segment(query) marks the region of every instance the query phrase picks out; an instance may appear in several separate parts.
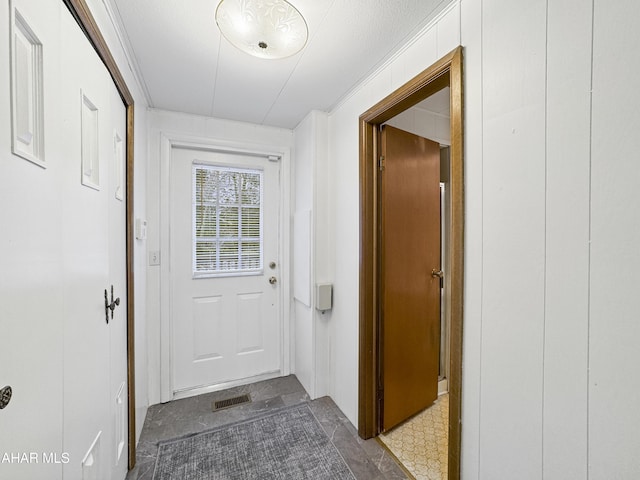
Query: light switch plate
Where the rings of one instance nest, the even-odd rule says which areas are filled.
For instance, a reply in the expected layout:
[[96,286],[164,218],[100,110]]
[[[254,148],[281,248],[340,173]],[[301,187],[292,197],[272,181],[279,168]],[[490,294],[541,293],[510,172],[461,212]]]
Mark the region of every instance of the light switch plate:
[[150,251],[149,254],[149,266],[156,266],[160,265],[160,251]]

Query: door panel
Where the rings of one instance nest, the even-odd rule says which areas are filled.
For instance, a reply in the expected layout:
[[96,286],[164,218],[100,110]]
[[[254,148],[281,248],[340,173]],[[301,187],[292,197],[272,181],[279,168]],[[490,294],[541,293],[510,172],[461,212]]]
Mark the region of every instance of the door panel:
[[[13,400],[0,414],[0,458],[5,452],[28,453],[13,463],[0,463],[0,478],[39,480],[88,478],[123,479],[126,471],[127,448],[116,462],[116,429],[123,430],[126,443],[126,424],[116,420],[116,397],[126,400],[126,329],[126,299],[123,292],[126,285],[125,215],[122,201],[111,202],[114,129],[124,140],[125,110],[110,76],[63,2],[16,0],[0,8],[0,32],[8,38],[8,6],[16,7],[43,44],[45,160],[46,169],[11,154],[8,134],[0,143],[0,238],[0,302],[3,306],[0,324],[3,346],[0,350],[0,388],[6,384],[13,386]],[[96,189],[81,184],[81,89],[96,106],[99,118],[95,135],[99,163]],[[104,290],[112,284],[121,301],[109,325],[105,322]],[[0,121],[0,130],[10,132],[8,109]],[[83,458],[93,445],[93,463],[82,466]],[[9,65],[7,54],[0,54],[2,65]],[[8,67],[0,76],[9,85]],[[125,391],[118,390],[125,381]]]
[[111,428],[110,449],[110,461],[115,468],[111,478],[122,479],[128,470],[128,410],[127,355],[127,287],[126,256],[126,191],[125,184],[126,158],[126,111],[115,87],[109,88],[111,113],[110,122],[105,131],[105,140],[109,151],[106,157],[108,165],[108,190],[106,194],[109,216],[109,281],[105,288],[114,287],[114,298],[119,298],[120,302],[113,312],[113,316],[108,325],[110,336],[110,376],[109,393]]
[[[68,79],[60,85],[60,95],[69,102],[59,114],[63,117],[64,136],[67,140],[63,146],[64,157],[70,159],[69,167],[76,166],[78,174],[63,177],[62,182],[64,214],[62,220],[64,241],[66,300],[64,331],[64,373],[63,377],[64,401],[63,445],[71,460],[63,466],[63,478],[82,478],[83,460],[100,432],[106,428],[108,422],[109,392],[108,386],[110,365],[109,354],[109,332],[104,313],[104,290],[108,284],[108,219],[106,154],[110,152],[106,147],[103,127],[108,122],[106,81],[104,69],[71,16],[62,16],[61,21],[61,70],[69,73]],[[96,142],[99,162],[91,167],[98,171],[94,189],[80,183],[84,132]],[[101,440],[94,451],[94,469],[109,479],[109,473],[104,462],[107,456],[102,449],[108,446],[108,430],[100,434]],[[82,125],[82,117],[76,113],[82,107],[82,94],[96,107],[97,131]]]
[[384,158],[384,166],[381,175],[381,238],[381,349],[383,400],[382,431],[386,431],[432,404],[437,397],[440,326],[440,278],[432,276],[432,270],[440,270],[440,155],[438,143],[389,126],[384,126],[381,133],[381,151]]
[[[279,218],[279,163],[253,156],[178,148],[174,148],[171,155],[170,216],[171,324],[172,332],[172,388],[173,394],[272,373],[277,374],[281,369],[281,336],[278,246]],[[194,247],[193,227],[196,217],[193,213],[193,163],[227,168],[253,169],[262,172],[262,225],[263,243],[262,268],[257,271],[207,276],[194,275],[193,251]],[[239,208],[244,212],[243,207],[218,205],[218,208]],[[269,283],[272,276],[276,283]],[[235,227],[226,225],[225,230]]]
[[[62,477],[62,465],[42,462],[42,452],[56,452],[59,459],[62,452],[63,393],[62,382],[63,355],[64,285],[59,275],[65,264],[61,254],[62,242],[59,224],[62,191],[52,177],[52,168],[43,169],[11,153],[10,76],[10,40],[11,7],[17,8],[29,26],[49,51],[59,49],[59,25],[49,20],[59,15],[57,2],[12,1],[0,4],[0,35],[3,39],[0,54],[0,101],[3,113],[0,117],[0,196],[0,302],[2,309],[0,316],[0,388],[9,385],[13,390],[12,400],[0,414],[0,478],[18,480],[58,479]],[[43,66],[43,78],[55,78],[58,74],[56,66],[46,62]],[[44,112],[56,110],[57,102],[45,96]],[[57,135],[49,130],[45,139],[47,148]],[[10,455],[25,452],[28,458],[12,459]],[[51,162],[51,150],[45,150],[45,161]],[[38,463],[28,457],[31,452],[38,453]]]
[[[122,200],[115,197],[118,186],[124,186],[120,165],[124,162],[125,108],[109,74],[71,15],[61,17],[62,27],[61,69],[69,76],[61,86],[61,94],[66,100],[59,114],[64,116],[65,155],[74,174],[65,176],[63,181],[64,215],[62,221],[64,232],[65,275],[68,288],[64,332],[64,406],[63,445],[71,460],[63,466],[63,478],[123,478],[127,469],[127,442],[126,327],[126,217],[123,187],[119,193]],[[98,119],[95,135],[98,148],[98,186],[94,189],[80,183],[79,167],[83,141],[81,119],[78,113],[82,101],[81,92],[95,105]],[[120,303],[106,321],[104,291],[111,303],[111,284],[114,298],[120,298]],[[116,138],[124,141],[118,148]]]

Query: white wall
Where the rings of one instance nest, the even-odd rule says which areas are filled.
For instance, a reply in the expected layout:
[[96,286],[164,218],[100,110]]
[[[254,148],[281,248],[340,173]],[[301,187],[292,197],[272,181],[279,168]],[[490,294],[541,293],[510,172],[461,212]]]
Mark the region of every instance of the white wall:
[[397,128],[432,140],[437,142],[441,145],[451,145],[450,132],[450,116],[425,109],[417,107],[413,107],[397,115],[388,121],[387,124]]
[[[315,285],[322,283],[331,283],[332,276],[327,259],[328,231],[328,201],[327,196],[329,181],[327,157],[327,133],[328,117],[326,113],[312,110],[295,129],[294,170],[293,234],[294,254],[292,260],[294,272],[293,278],[294,292],[292,320],[294,324],[295,351],[294,372],[312,399],[328,394],[330,338],[329,331],[332,315],[331,310],[320,312],[316,310]],[[309,251],[309,256],[298,254]]]
[[634,1],[591,2],[534,0],[526,3],[503,0],[459,0],[389,64],[360,85],[329,115],[329,168],[333,175],[330,191],[334,246],[335,303],[331,324],[330,394],[352,422],[357,422],[358,280],[358,116],[460,43],[465,47],[465,281],[462,433],[462,470],[464,479],[545,478],[629,479],[639,477],[640,413],[635,405],[640,395],[638,301],[640,283],[639,220],[638,122],[640,65],[637,27],[640,11]]
[[[158,110],[148,110],[148,153],[150,160],[147,171],[147,198],[148,232],[147,250],[160,252],[161,265],[147,267],[147,324],[149,361],[148,372],[149,404],[156,404],[170,399],[166,387],[163,395],[162,385],[168,385],[169,378],[168,357],[161,358],[161,324],[169,319],[161,308],[163,298],[167,299],[169,294],[168,281],[163,283],[162,278],[168,278],[168,251],[162,249],[162,245],[168,245],[168,237],[162,240],[162,236],[168,233],[167,226],[161,225],[163,217],[162,204],[161,191],[163,183],[168,185],[168,179],[162,167],[162,138],[190,139],[195,143],[209,144],[217,142],[226,145],[243,145],[259,149],[268,146],[293,149],[293,132],[289,130],[246,123]],[[288,183],[290,174],[287,166],[283,164],[282,183]],[[288,259],[282,259],[283,271],[290,269]],[[285,297],[290,298],[291,293],[287,291]],[[288,221],[288,211],[283,220]],[[288,309],[290,305],[283,305],[283,309]]]
[[589,364],[587,411],[589,420],[588,430],[589,436],[588,449],[591,478],[640,478],[640,464],[637,457],[640,450],[640,412],[637,400],[640,396],[640,378],[637,367],[640,363],[640,323],[637,318],[640,307],[640,255],[638,251],[640,236],[640,170],[638,160],[640,149],[639,123],[640,93],[634,86],[640,82],[640,52],[637,47],[640,37],[637,27],[640,21],[640,10],[636,1],[605,2],[597,0],[594,11],[592,88],[593,93],[591,135],[591,200],[588,352]]

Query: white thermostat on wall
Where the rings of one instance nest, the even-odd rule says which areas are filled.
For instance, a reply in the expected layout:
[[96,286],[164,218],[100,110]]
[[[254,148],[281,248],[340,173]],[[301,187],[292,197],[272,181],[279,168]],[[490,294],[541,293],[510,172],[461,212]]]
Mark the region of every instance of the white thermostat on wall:
[[324,283],[326,284],[316,284],[316,309],[322,311],[330,310],[332,307],[332,284]]
[[141,240],[145,240],[147,235],[147,221],[139,218],[137,218],[135,224],[135,235],[136,239]]

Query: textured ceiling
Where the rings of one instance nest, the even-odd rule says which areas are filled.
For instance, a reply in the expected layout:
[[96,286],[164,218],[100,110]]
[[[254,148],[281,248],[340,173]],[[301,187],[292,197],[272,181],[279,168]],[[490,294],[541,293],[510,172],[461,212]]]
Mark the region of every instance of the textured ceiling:
[[220,0],[107,0],[114,13],[122,37],[129,50],[150,106],[156,108],[289,128],[294,128],[311,109],[328,111],[354,86],[388,58],[447,4],[449,0],[290,0],[306,19],[309,29],[309,41],[303,51],[291,57],[278,60],[267,60],[251,57],[232,46],[220,34],[213,15]]

